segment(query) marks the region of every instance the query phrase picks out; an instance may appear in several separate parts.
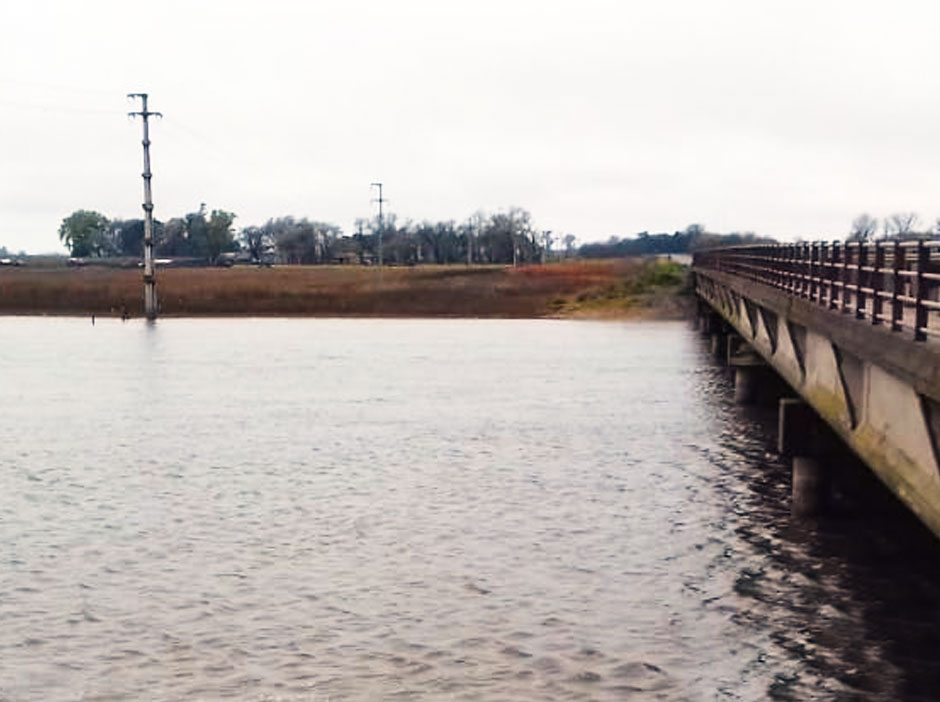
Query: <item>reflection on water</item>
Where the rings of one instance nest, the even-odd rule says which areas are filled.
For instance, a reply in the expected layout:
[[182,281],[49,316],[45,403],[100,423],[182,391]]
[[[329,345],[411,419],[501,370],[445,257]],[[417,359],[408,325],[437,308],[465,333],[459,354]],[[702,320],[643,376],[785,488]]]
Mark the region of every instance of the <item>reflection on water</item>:
[[165,320],[154,326],[98,320],[2,319],[0,323],[0,700],[225,699],[258,700],[586,700],[927,699],[939,688],[937,548],[856,472],[845,488],[854,510],[818,523],[790,524],[788,467],[770,452],[773,417],[732,406],[729,379],[685,325],[521,321]]

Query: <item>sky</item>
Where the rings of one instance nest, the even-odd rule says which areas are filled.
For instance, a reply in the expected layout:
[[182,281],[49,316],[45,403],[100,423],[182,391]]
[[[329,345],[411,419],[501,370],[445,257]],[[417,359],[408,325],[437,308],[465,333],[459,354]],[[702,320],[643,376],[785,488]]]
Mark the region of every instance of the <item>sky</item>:
[[0,245],[33,253],[64,251],[56,235],[61,221],[76,209],[94,209],[111,218],[142,217],[141,126],[127,92],[148,92],[151,108],[165,115],[151,124],[154,212],[161,221],[206,207],[234,211],[238,228],[286,215],[330,222],[352,234],[355,220],[376,215],[372,182],[383,181],[388,210],[402,220],[465,220],[476,212],[526,208],[537,228],[589,241],[682,229],[696,222],[715,232],[750,231],[786,240],[842,238],[857,215],[915,211],[924,230],[940,218],[940,48],[940,4],[922,0],[786,0],[413,0],[121,1],[5,0],[0,6]]

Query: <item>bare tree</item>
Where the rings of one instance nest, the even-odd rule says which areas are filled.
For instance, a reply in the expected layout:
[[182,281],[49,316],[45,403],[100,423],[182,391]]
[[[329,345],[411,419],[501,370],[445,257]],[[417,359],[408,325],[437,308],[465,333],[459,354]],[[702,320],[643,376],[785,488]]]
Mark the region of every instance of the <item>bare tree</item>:
[[563,236],[563,240],[565,247],[565,257],[568,258],[572,256],[574,252],[575,246],[576,238],[573,234],[569,233]]
[[865,212],[857,217],[852,222],[851,229],[846,241],[855,242],[863,242],[872,240],[876,235],[879,223],[878,219],[872,217]]
[[919,216],[913,212],[902,212],[895,213],[885,220],[885,231],[888,236],[894,236],[901,239],[910,237],[914,232],[919,223]]

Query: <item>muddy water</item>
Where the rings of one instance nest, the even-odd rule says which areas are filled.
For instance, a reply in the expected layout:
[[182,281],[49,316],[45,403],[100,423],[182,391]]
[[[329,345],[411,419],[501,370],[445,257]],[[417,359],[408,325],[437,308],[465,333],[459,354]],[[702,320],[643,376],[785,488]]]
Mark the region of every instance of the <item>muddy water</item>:
[[770,451],[772,418],[732,406],[728,379],[686,325],[539,321],[165,320],[152,327],[137,322],[0,318],[0,700],[586,700],[931,699],[940,686],[937,652],[940,596],[936,549],[884,506],[885,529],[869,508],[807,526],[789,522],[787,469]]

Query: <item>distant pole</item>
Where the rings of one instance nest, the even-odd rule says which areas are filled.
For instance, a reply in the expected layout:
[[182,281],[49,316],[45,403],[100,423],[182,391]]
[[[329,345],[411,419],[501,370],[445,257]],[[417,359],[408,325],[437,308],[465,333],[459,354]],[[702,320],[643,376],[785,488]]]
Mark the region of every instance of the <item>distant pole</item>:
[[154,320],[157,316],[157,300],[153,253],[153,206],[152,202],[150,158],[149,149],[151,143],[149,137],[149,116],[163,117],[161,113],[148,111],[148,93],[130,93],[128,99],[141,98],[141,111],[128,113],[132,116],[141,116],[143,121],[143,147],[144,169],[142,175],[144,182],[144,201],[143,208],[145,213],[144,230],[144,299],[145,315],[148,320]]
[[516,267],[518,263],[518,255],[515,232],[514,229],[514,217],[511,209],[508,216],[509,222],[509,233],[512,252],[512,266]]
[[370,184],[373,187],[377,187],[379,195],[377,201],[379,205],[379,216],[378,239],[377,251],[378,255],[378,264],[381,268],[383,264],[383,248],[382,250],[384,225],[383,212],[383,204],[385,201],[382,196],[383,190],[383,184],[380,182],[374,182]]
[[472,218],[468,219],[467,230],[467,265],[470,266],[472,265],[472,256],[473,230],[473,222]]

